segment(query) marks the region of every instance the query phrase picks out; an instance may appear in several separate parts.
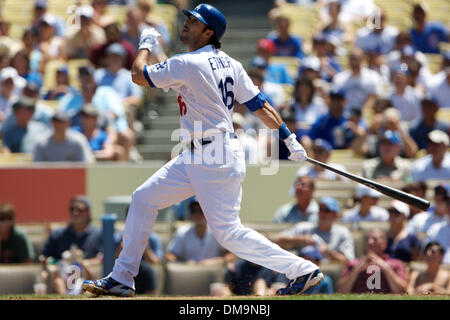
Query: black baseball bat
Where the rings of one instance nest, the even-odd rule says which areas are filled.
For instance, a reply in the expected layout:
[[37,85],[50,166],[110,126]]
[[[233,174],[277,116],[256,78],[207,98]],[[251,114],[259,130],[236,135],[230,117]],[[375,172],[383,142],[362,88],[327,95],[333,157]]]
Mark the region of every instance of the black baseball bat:
[[402,191],[382,184],[347,172],[343,171],[321,162],[311,158],[306,157],[306,161],[332,171],[338,174],[376,190],[381,193],[410,205],[414,206],[422,210],[427,211],[430,206],[430,202],[426,200],[416,196],[406,193]]

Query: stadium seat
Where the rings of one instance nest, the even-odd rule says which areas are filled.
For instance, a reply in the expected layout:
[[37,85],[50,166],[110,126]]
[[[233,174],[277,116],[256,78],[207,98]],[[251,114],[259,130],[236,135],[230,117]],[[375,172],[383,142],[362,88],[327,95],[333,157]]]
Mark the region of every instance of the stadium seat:
[[0,164],[3,165],[9,165],[26,164],[31,163],[33,159],[33,155],[30,153],[0,153]]
[[223,282],[225,271],[223,265],[208,266],[198,265],[193,265],[181,263],[166,263],[165,282],[165,287],[164,294],[171,295],[193,296],[198,295],[210,295],[210,284],[214,282]]
[[0,294],[30,294],[34,293],[33,287],[37,277],[43,269],[42,264],[36,263],[32,264],[0,264]]

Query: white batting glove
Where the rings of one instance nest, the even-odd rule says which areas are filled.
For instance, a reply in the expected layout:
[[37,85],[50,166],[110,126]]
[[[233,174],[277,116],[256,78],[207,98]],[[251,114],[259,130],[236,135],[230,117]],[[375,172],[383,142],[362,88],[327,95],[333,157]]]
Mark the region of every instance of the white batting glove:
[[151,51],[154,47],[158,45],[158,37],[160,37],[161,36],[159,32],[155,29],[151,27],[146,27],[141,33],[139,45],[139,50],[144,49]]
[[292,133],[290,136],[285,139],[284,140],[285,143],[290,152],[290,154],[287,159],[294,161],[295,162],[301,162],[306,160],[307,155],[305,150],[299,142],[297,141],[295,133]]

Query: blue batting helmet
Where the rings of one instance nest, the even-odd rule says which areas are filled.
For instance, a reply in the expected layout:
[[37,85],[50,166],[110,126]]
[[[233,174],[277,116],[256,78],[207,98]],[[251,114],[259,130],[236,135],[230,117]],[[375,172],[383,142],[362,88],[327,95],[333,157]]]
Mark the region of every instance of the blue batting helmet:
[[215,32],[215,36],[219,41],[225,32],[226,26],[226,20],[224,16],[218,9],[211,5],[207,4],[200,4],[192,10],[188,10],[184,9],[183,13],[188,16],[192,15],[205,24]]

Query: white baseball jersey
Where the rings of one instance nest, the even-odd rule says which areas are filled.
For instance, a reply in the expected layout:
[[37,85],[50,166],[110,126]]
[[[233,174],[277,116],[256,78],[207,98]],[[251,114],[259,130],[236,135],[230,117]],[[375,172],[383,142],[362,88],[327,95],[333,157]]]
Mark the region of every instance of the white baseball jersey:
[[178,102],[180,109],[180,128],[188,130],[192,134],[194,130],[194,121],[201,121],[203,132],[210,129],[218,129],[225,132],[233,132],[232,113],[234,100],[251,108],[257,103],[261,106],[263,101],[259,91],[245,71],[241,64],[223,52],[216,49],[210,44],[192,52],[176,55],[161,63],[145,67],[144,74],[151,87],[161,88],[165,91],[172,89],[178,93]]

